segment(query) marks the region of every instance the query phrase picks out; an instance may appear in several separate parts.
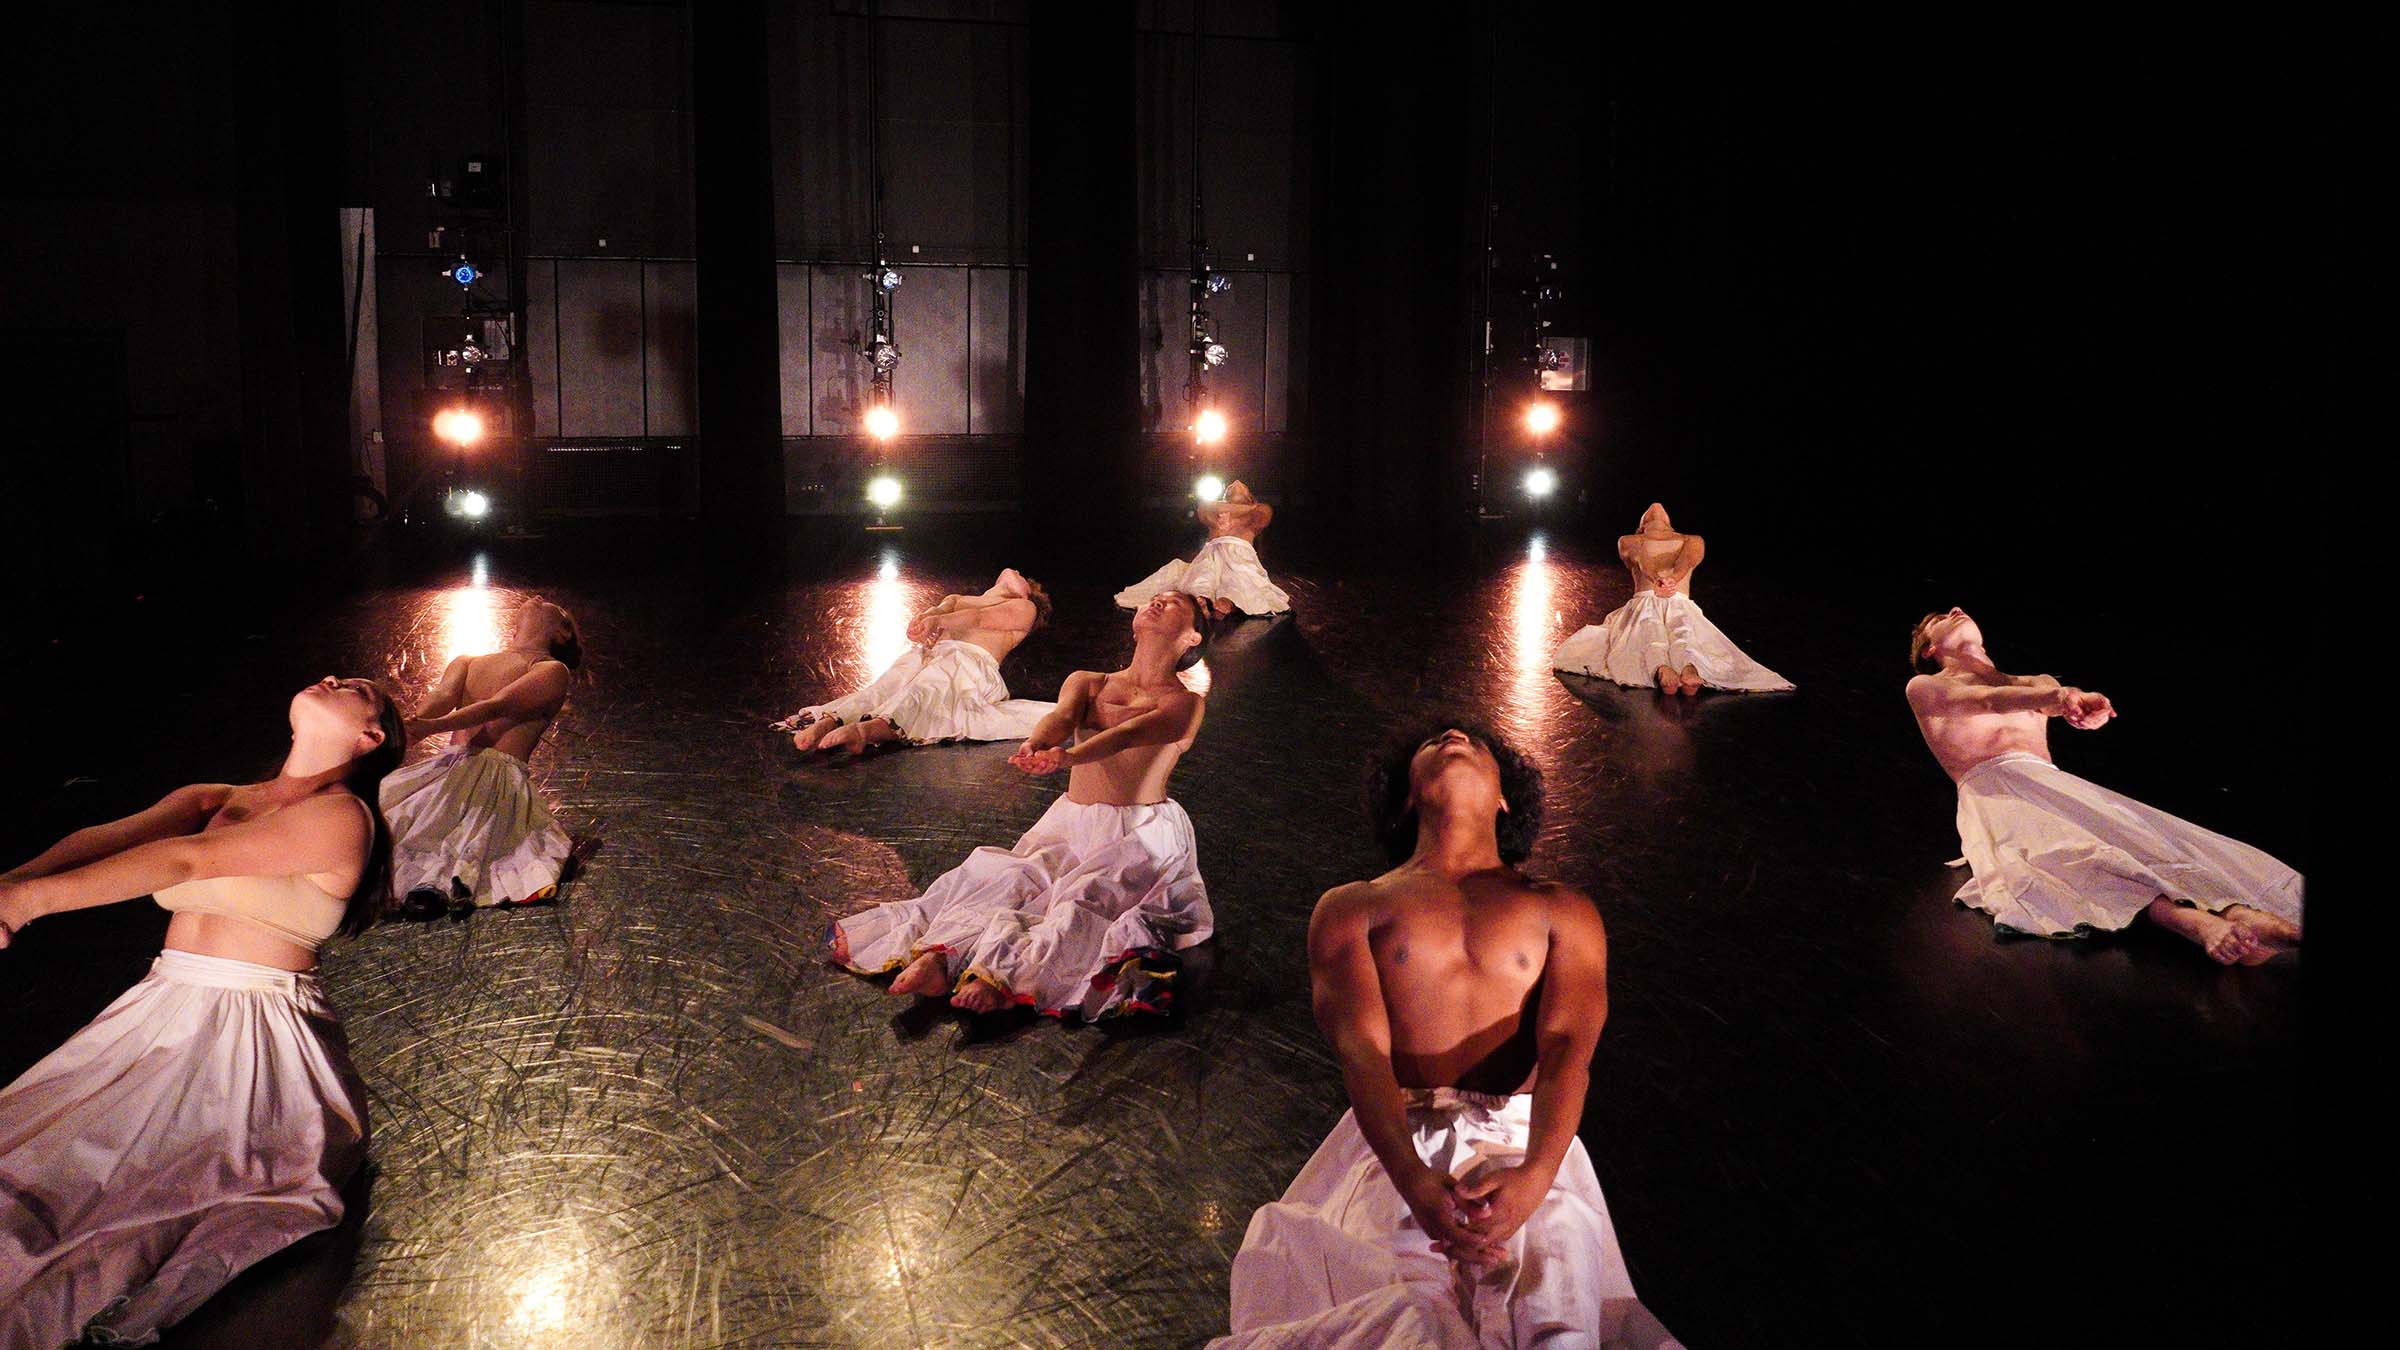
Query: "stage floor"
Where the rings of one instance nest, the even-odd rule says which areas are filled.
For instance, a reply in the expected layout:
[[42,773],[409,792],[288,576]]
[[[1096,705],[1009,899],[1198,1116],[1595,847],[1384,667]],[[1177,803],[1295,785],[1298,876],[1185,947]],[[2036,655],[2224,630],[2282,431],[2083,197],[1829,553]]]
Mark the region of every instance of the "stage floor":
[[[494,642],[515,597],[536,589],[577,611],[595,659],[534,769],[589,858],[558,906],[380,928],[329,950],[323,967],[373,1104],[372,1164],[350,1224],[252,1272],[170,1337],[170,1345],[1190,1346],[1225,1329],[1228,1267],[1253,1208],[1276,1197],[1345,1108],[1338,1073],[1310,1017],[1302,933],[1322,890],[1381,870],[1357,805],[1361,760],[1391,722],[1435,705],[1470,709],[1521,740],[1549,774],[1549,819],[1531,870],[1586,888],[1609,924],[1611,1005],[1583,1130],[1644,1301],[1693,1346],[2256,1341],[2280,1325],[2299,1207],[2275,1175],[2297,1139],[2298,968],[2223,970],[2159,933],[2067,943],[1996,939],[1988,919],[1954,905],[1952,802],[1903,705],[1902,635],[1923,604],[1904,586],[1831,592],[1726,553],[1694,586],[1713,620],[1799,691],[1678,701],[1551,673],[1548,651],[1629,593],[1604,549],[1496,529],[1480,562],[1435,585],[1262,544],[1295,613],[1236,625],[1208,658],[1208,720],[1173,789],[1195,822],[1219,936],[1199,950],[1175,1017],[1089,1028],[899,1002],[821,958],[829,920],[924,885],[978,844],[1008,844],[1065,785],[1010,769],[1005,745],[921,748],[850,762],[797,757],[768,721],[862,680],[898,650],[909,610],[1012,561],[939,524],[881,537],[826,523],[781,580],[733,584],[667,549],[533,540],[371,562],[335,602],[296,612],[225,608],[223,640],[195,660],[94,677],[146,700],[17,797],[10,856],[186,781],[271,772],[287,693],[323,673],[385,675],[414,697],[452,654]],[[2128,716],[2100,734],[2056,734],[2065,766],[2299,862],[2307,821],[2267,773],[2273,746],[2212,742],[2158,672],[2030,597],[2007,597],[1994,651],[2111,692]],[[46,921],[0,959],[0,1076],[13,1077],[140,975],[165,920],[141,904]],[[1049,578],[1059,616],[1005,667],[1013,692],[1047,698],[1070,669],[1114,665],[1129,643],[1108,594],[1140,574]]]

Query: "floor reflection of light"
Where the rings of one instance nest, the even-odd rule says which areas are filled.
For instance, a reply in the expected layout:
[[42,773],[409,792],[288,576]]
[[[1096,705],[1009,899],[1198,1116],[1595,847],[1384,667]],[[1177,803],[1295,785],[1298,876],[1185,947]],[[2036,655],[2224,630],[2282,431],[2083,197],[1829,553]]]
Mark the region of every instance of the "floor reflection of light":
[[1555,581],[1542,539],[1536,537],[1526,559],[1517,565],[1509,581],[1511,622],[1510,664],[1513,672],[1510,689],[1514,729],[1532,734],[1546,718],[1548,699],[1556,692],[1550,664],[1557,637],[1558,616],[1554,606]]
[[438,659],[441,666],[460,656],[482,655],[499,650],[503,644],[499,618],[506,597],[490,588],[488,557],[480,552],[473,559],[468,582],[442,593],[441,651]]

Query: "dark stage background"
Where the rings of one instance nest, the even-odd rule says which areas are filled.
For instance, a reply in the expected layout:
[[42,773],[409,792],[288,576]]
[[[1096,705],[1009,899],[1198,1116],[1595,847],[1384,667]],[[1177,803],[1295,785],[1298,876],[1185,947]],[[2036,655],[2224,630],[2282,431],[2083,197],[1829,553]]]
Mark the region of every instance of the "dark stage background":
[[[894,263],[909,528],[986,514],[1053,570],[1146,569],[1189,512],[1181,332],[1197,89],[1206,241],[1234,285],[1217,307],[1234,440],[1220,460],[1278,503],[1276,543],[1367,574],[1467,568],[1527,521],[1601,548],[1655,498],[1744,576],[1846,595],[1858,642],[1887,650],[1896,717],[1904,630],[1924,610],[1962,603],[1982,616],[2001,662],[2110,692],[2126,715],[2082,762],[2095,778],[2194,814],[2229,792],[2256,841],[2309,869],[2314,723],[2229,709],[2227,677],[2253,675],[2253,634],[2312,628],[2331,378],[2315,355],[2339,308],[2325,242],[2355,191],[2341,165],[2342,42],[2230,23],[1994,15],[1977,23],[1818,17],[1682,25],[1594,6],[1321,7],[1261,0],[1195,5],[898,0],[880,6],[879,119],[870,113],[865,0],[661,4],[556,0],[418,0],[393,4],[33,6],[0,63],[6,114],[0,348],[11,426],[0,442],[6,809],[35,810],[85,763],[140,741],[142,702],[347,585],[381,552],[449,549],[419,339],[459,295],[439,274],[469,230],[488,294],[521,298],[529,385],[488,465],[507,528],[564,537],[624,515],[716,551],[859,530],[873,136]],[[1537,509],[1520,495],[1528,284],[1558,285],[1553,332],[1591,340],[1592,389],[1562,396],[1561,495]],[[468,160],[498,180],[464,216]],[[1933,766],[1895,791],[1939,791]]]

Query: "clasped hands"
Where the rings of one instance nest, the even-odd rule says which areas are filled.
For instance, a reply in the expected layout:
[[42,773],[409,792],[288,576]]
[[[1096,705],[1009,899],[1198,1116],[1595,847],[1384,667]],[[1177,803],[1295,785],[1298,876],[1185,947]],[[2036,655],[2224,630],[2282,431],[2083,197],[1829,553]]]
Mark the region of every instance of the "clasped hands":
[[1034,739],[1029,738],[1007,759],[1009,764],[1030,775],[1044,776],[1072,766],[1063,747],[1054,745],[1037,746]]
[[1507,1244],[1547,1196],[1551,1180],[1522,1165],[1488,1168],[1465,1180],[1425,1167],[1398,1187],[1435,1251],[1479,1273],[1510,1261]]
[[2113,705],[2105,695],[2070,687],[2062,687],[2059,692],[2060,715],[2070,726],[2080,730],[2095,730],[2117,715]]

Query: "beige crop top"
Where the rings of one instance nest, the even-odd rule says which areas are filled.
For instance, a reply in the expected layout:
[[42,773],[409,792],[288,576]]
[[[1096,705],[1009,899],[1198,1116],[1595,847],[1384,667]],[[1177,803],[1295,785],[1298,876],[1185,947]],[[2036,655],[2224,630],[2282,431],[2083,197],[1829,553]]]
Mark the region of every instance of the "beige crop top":
[[279,876],[231,876],[200,879],[162,888],[153,895],[155,902],[168,912],[213,914],[252,924],[314,953],[339,930],[347,908],[347,896],[332,895],[305,873]]

